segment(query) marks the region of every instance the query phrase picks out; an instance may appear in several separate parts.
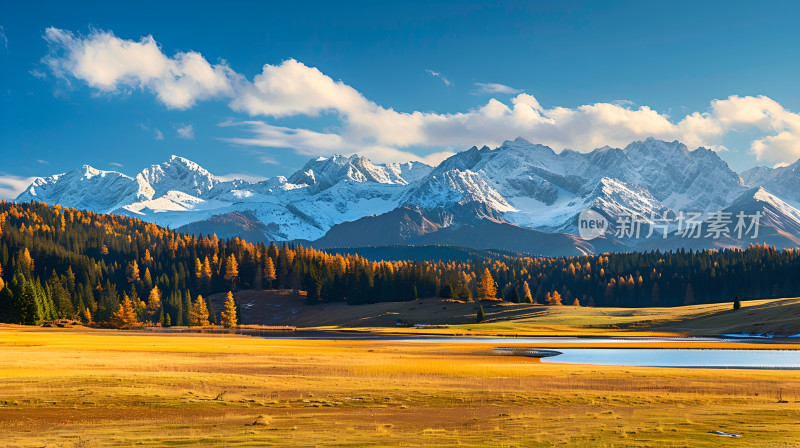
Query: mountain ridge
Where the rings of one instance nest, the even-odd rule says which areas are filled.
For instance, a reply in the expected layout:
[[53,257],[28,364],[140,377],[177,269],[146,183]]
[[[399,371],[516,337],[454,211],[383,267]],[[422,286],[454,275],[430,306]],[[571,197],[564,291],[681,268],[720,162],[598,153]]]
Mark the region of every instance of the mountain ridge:
[[[800,162],[779,169],[755,168],[737,175],[715,152],[702,147],[691,150],[679,141],[667,142],[651,138],[631,143],[624,148],[601,147],[587,153],[565,150],[558,153],[548,147],[519,138],[494,148],[474,147],[451,156],[434,167],[419,162],[377,164],[360,155],[313,158],[288,177],[278,176],[259,182],[222,179],[189,159],[174,155],[166,162],[149,166],[132,177],[119,172],[98,170],[88,165],[66,173],[37,179],[17,198],[17,202],[38,201],[139,218],[190,233],[216,234],[225,237],[247,234],[252,240],[305,240],[327,244],[346,227],[357,228],[363,218],[382,216],[400,210],[415,210],[422,217],[436,216],[435,232],[410,238],[416,243],[449,244],[472,235],[471,227],[489,227],[503,234],[526,234],[515,239],[537,247],[551,247],[534,243],[543,240],[574,241],[571,247],[563,246],[566,254],[596,249],[589,243],[574,240],[580,211],[592,209],[613,223],[629,214],[656,219],[674,218],[678,211],[700,212],[703,217],[732,205],[754,186],[763,187],[792,210],[796,210],[800,189]],[[392,224],[384,217],[381,225],[393,228],[409,216],[395,213]],[[789,224],[786,245],[800,237],[800,228]],[[376,237],[367,245],[401,244],[387,235],[385,242]],[[520,250],[495,238],[497,249]],[[791,220],[795,212],[787,211],[782,217]],[[485,249],[477,240],[470,247]],[[610,249],[631,247],[628,242]]]

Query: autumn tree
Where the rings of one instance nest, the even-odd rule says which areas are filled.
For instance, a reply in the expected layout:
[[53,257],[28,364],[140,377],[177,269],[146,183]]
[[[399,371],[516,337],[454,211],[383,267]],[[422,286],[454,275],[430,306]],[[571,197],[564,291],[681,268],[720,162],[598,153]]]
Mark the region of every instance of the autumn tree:
[[224,310],[221,314],[221,323],[224,327],[231,328],[235,328],[238,324],[236,306],[233,295],[231,291],[229,291],[226,296],[226,300],[224,306]]
[[225,268],[225,272],[224,279],[231,282],[231,288],[235,290],[235,282],[239,274],[238,264],[235,256],[232,254],[226,259]]
[[548,292],[546,296],[546,303],[549,305],[562,305],[562,301],[560,293],[558,291],[554,291],[552,292]]
[[193,304],[192,302],[189,314],[189,326],[203,326],[208,325],[209,321],[209,311],[204,298],[199,294]]
[[522,298],[524,302],[533,303],[533,298],[527,281],[524,281],[522,287]]
[[497,292],[494,280],[488,268],[485,268],[477,287],[477,293],[479,299],[496,299]]
[[149,317],[152,322],[157,322],[162,308],[161,297],[162,299],[162,294],[160,290],[156,284],[151,290],[148,296],[148,299],[145,311]]
[[136,326],[139,324],[138,318],[133,303],[130,299],[127,294],[124,294],[123,299],[118,308],[114,313],[112,317],[112,323],[119,328],[128,328]]
[[126,276],[127,280],[131,283],[135,283],[139,281],[140,277],[138,263],[134,260],[130,263],[129,263],[126,269]]
[[272,284],[276,277],[276,272],[273,261],[271,257],[267,256],[265,261],[263,277],[269,286],[268,289],[272,289]]
[[24,275],[28,275],[32,273],[34,268],[34,262],[27,247],[19,253],[17,265],[23,274]]

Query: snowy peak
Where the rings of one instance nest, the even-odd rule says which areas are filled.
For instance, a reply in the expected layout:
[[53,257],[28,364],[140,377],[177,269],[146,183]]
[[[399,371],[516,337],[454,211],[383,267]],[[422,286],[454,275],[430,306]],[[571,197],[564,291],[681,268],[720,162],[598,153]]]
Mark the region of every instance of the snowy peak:
[[[375,164],[365,157],[357,155],[348,157],[337,155],[328,158],[321,157],[310,161],[302,168],[289,178],[289,183],[313,186],[318,191],[327,189],[340,182],[371,183],[399,185],[405,185],[423,176],[428,172],[424,167],[431,168],[421,163],[385,165]],[[403,173],[411,177],[411,181],[405,179]]]
[[605,146],[586,153],[569,150],[560,151],[519,138],[493,149],[476,146],[448,158],[435,168],[419,162],[377,164],[360,155],[312,158],[290,177],[277,176],[255,183],[242,180],[225,181],[189,159],[174,155],[162,164],[151,165],[132,178],[117,172],[99,170],[87,165],[66,173],[35,180],[16,200],[45,202],[106,213],[120,213],[174,228],[194,224],[206,234],[219,230],[219,235],[234,236],[230,221],[215,216],[247,217],[263,224],[264,238],[317,240],[339,224],[408,207],[441,217],[442,227],[470,226],[486,220],[539,231],[576,233],[577,216],[583,210],[591,207],[612,220],[630,215],[668,219],[682,212],[714,212],[725,209],[752,213],[760,211],[776,242],[800,241],[800,162],[779,169],[759,168],[737,175],[715,152],[702,148],[690,150],[678,141],[668,142],[652,139],[634,142],[622,149]]
[[62,174],[37,178],[32,183],[16,200],[20,202],[39,201],[54,204],[60,204],[105,213],[113,211],[119,203],[136,200],[139,190],[133,179],[121,173],[96,169],[88,165],[84,165],[79,168]]
[[444,208],[460,204],[475,202],[486,205],[496,211],[501,212],[516,211],[505,198],[486,181],[481,174],[469,170],[463,171],[455,169],[440,173],[431,173],[420,183],[418,187],[411,191],[405,200],[405,204],[425,208]]
[[397,177],[401,178],[409,184],[417,181],[423,178],[433,170],[433,167],[421,162],[410,161],[405,163],[388,163],[385,165],[387,170],[391,171]]
[[790,165],[776,168],[760,167],[755,167],[740,174],[745,187],[763,187],[769,191],[780,196],[796,205],[800,203],[800,159]]
[[159,165],[153,165],[149,168],[144,169],[137,177],[137,181],[140,185],[149,184],[153,191],[155,197],[163,196],[170,191],[179,191],[188,193],[194,196],[201,197],[211,191],[221,181],[199,165],[185,158],[173,155],[170,160]]
[[760,214],[759,231],[760,241],[764,241],[781,246],[800,246],[800,210],[794,207],[761,187],[757,187],[746,191],[726,209],[731,215],[732,220],[736,223],[738,214],[743,213],[750,217],[758,213]]

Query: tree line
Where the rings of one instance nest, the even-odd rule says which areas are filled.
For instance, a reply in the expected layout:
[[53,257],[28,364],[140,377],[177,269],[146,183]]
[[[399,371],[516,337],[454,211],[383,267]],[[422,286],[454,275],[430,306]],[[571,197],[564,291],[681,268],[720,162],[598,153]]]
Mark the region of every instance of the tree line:
[[746,249],[623,253],[551,258],[504,255],[474,257],[470,260],[370,261],[356,254],[338,255],[293,244],[253,244],[237,238],[223,240],[214,236],[185,235],[134,218],[101,214],[38,203],[17,204],[0,201],[0,322],[34,324],[56,318],[73,318],[106,326],[126,326],[143,322],[167,326],[219,324],[224,316],[228,325],[236,315],[235,303],[231,295],[231,309],[217,315],[207,296],[244,289],[290,289],[303,292],[309,302],[345,302],[353,305],[378,302],[413,300],[422,296],[473,300],[483,299],[562,305],[628,307],[671,306],[728,301],[735,296],[750,299],[800,295],[800,252],[755,244]]

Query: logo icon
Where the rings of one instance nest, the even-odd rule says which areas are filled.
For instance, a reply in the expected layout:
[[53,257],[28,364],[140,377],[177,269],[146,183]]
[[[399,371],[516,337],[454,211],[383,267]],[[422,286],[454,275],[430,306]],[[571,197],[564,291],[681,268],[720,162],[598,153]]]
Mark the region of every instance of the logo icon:
[[596,211],[590,209],[586,209],[579,214],[578,221],[578,231],[581,238],[585,240],[591,240],[605,234],[609,228],[609,224],[606,218]]

